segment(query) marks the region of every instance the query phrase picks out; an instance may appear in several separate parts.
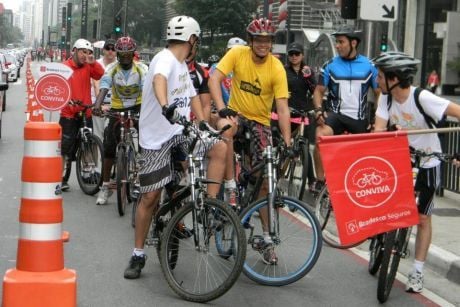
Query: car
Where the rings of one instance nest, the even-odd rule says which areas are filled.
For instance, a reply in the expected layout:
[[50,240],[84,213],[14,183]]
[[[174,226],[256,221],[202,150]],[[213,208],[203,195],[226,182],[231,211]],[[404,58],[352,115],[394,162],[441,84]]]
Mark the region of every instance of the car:
[[10,72],[10,70],[7,65],[7,61],[6,58],[3,53],[0,53],[0,84],[6,84],[6,89],[0,92],[0,97],[1,95],[2,101],[0,111],[2,111],[2,112],[6,110],[6,90],[8,87],[8,76]]
[[7,53],[4,54],[7,61],[6,63],[8,68],[10,69],[10,72],[8,76],[8,81],[12,82],[16,82],[19,76],[20,66],[16,58],[13,54]]
[[6,91],[8,88],[8,83],[0,80],[0,137],[1,139],[2,125],[2,118],[4,110],[4,104],[6,101]]

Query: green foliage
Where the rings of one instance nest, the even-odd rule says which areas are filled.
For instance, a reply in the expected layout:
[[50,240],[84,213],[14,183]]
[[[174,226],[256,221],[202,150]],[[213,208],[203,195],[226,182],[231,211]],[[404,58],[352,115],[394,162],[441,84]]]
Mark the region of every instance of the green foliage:
[[246,27],[252,19],[254,12],[255,14],[259,0],[196,0],[192,1],[188,0],[176,0],[174,8],[178,15],[186,15],[195,18],[200,25],[202,33],[202,46],[199,56],[205,61],[210,55],[215,54],[222,56],[225,50],[227,40],[231,37],[236,36],[246,39]]
[[15,26],[11,26],[10,24],[6,22],[4,16],[0,16],[0,46],[3,47],[10,43],[17,43],[21,42],[24,38],[23,34],[19,28]]
[[452,60],[448,62],[447,63],[447,67],[455,71],[460,74],[460,57],[457,57]]

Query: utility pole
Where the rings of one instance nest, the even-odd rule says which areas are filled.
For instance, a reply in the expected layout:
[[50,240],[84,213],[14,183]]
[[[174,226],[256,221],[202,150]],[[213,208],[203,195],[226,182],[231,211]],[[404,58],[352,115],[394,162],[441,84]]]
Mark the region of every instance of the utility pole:
[[70,49],[71,41],[71,36],[72,18],[72,10],[73,6],[72,3],[67,3],[67,17],[66,36],[66,53],[69,57],[70,56],[70,52],[71,48]]

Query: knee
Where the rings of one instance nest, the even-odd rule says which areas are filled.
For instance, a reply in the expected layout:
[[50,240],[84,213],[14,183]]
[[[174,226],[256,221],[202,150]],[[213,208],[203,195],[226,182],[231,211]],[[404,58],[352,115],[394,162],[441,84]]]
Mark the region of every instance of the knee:
[[209,153],[209,158],[215,160],[213,159],[221,160],[225,160],[227,149],[227,145],[225,142],[221,141],[213,145],[213,146]]
[[431,216],[426,215],[422,214],[419,214],[419,226],[424,227],[429,227],[431,224]]

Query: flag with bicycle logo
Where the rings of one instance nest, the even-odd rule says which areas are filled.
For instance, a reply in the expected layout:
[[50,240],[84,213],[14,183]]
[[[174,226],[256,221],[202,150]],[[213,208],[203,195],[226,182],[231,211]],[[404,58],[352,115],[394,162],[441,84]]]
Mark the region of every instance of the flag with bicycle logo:
[[326,181],[336,219],[338,234],[341,242],[346,244],[358,242],[377,234],[398,228],[411,226],[418,223],[418,213],[414,196],[412,172],[407,134],[399,132],[400,133],[379,133],[346,135],[323,137],[319,138],[319,148],[326,176]]

